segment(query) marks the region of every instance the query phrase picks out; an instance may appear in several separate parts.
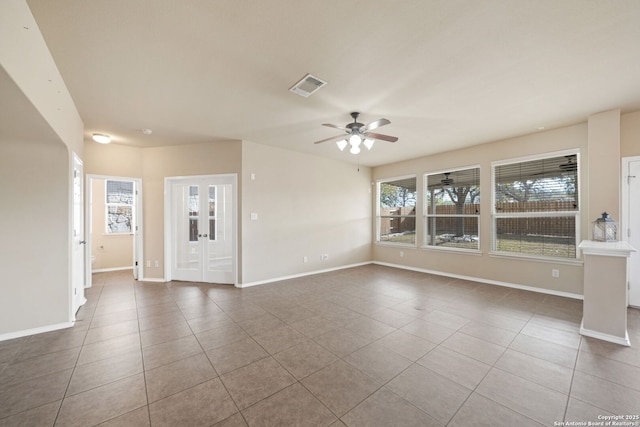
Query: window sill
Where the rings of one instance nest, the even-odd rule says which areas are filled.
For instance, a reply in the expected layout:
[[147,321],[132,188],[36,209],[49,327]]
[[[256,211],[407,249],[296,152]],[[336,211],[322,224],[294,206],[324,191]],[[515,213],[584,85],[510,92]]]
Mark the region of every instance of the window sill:
[[481,250],[469,249],[458,248],[448,247],[441,247],[429,245],[425,245],[420,247],[420,249],[425,250],[439,252],[448,252],[466,255],[470,255],[481,256],[482,252]]
[[407,243],[391,242],[381,241],[377,241],[374,243],[381,246],[398,247],[413,248],[417,248],[417,244],[415,243]]
[[537,262],[557,264],[571,265],[582,266],[584,262],[580,259],[557,258],[537,256],[525,255],[514,254],[502,252],[491,251],[488,256],[496,258],[514,259]]

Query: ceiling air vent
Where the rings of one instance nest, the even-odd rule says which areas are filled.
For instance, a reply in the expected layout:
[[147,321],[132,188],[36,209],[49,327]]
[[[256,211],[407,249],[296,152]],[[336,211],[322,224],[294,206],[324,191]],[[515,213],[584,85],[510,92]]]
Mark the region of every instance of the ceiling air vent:
[[310,74],[307,74],[299,81],[293,86],[289,90],[299,95],[304,97],[308,97],[322,87],[328,83]]

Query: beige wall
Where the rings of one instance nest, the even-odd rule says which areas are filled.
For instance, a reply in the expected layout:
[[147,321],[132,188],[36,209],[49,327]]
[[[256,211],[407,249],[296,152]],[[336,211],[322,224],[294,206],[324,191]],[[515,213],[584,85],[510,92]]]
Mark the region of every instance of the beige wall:
[[93,270],[124,268],[132,268],[133,256],[133,234],[106,234],[106,228],[105,185],[106,179],[91,179],[92,190],[91,193],[92,197],[91,240],[91,255],[96,256],[92,266]]
[[[371,169],[345,163],[244,141],[242,153],[242,254],[243,264],[241,281],[248,284],[276,278],[371,261]],[[251,212],[259,216],[255,221],[250,219]],[[328,260],[321,261],[321,254],[328,254]],[[255,180],[251,180],[251,174],[255,174]],[[306,255],[307,263],[302,261]]]
[[0,138],[0,219],[3,225],[1,234],[0,255],[0,335],[66,323],[70,321],[70,284],[68,243],[71,234],[68,219],[70,214],[69,199],[69,160],[67,148],[60,142],[45,140],[40,142],[26,141],[8,141]]
[[[418,194],[422,193],[423,173],[480,164],[481,172],[481,198],[480,243],[481,255],[446,252],[430,249],[413,249],[374,243],[373,259],[377,261],[442,272],[448,274],[475,277],[491,281],[502,282],[582,295],[582,266],[557,262],[546,262],[490,256],[491,220],[491,162],[496,161],[569,149],[579,149],[581,153],[581,165],[585,164],[584,153],[587,147],[587,124],[582,124],[477,146],[374,168],[373,173],[375,180],[412,174],[417,174]],[[581,234],[585,237],[589,226],[589,221],[582,217]],[[421,217],[417,222],[417,234],[419,243],[423,232]],[[560,278],[551,278],[551,269],[560,269]],[[583,204],[587,193],[583,185],[580,192]],[[586,172],[583,167],[581,174],[581,183],[585,182]],[[422,197],[417,201],[422,207]],[[401,250],[404,256],[400,256]]]
[[622,157],[640,156],[640,111],[626,114],[621,116],[620,143],[620,153]]

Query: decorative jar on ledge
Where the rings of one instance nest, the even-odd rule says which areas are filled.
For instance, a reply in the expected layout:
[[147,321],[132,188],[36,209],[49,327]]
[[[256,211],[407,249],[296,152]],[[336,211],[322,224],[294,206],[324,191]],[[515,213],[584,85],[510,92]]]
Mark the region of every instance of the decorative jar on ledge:
[[614,219],[610,218],[607,212],[603,212],[601,217],[593,222],[593,240],[598,241],[604,242],[617,241],[617,227],[618,223]]

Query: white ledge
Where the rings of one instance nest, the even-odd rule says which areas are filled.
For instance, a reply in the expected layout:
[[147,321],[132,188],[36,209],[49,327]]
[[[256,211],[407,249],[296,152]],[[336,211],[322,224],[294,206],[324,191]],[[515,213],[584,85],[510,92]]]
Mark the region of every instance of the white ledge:
[[605,242],[589,240],[585,240],[580,243],[579,248],[584,254],[591,255],[610,256],[625,257],[629,257],[632,252],[636,252],[635,248],[625,241]]

